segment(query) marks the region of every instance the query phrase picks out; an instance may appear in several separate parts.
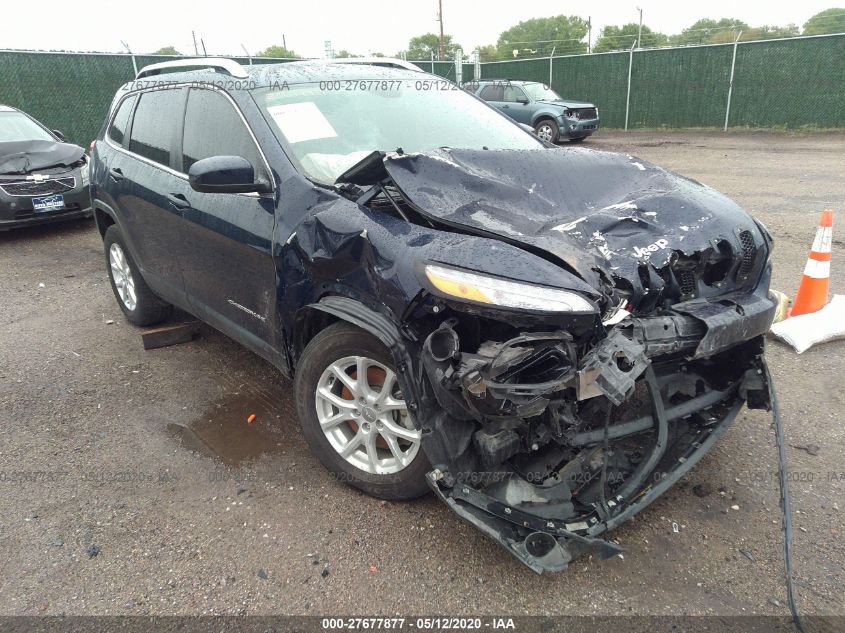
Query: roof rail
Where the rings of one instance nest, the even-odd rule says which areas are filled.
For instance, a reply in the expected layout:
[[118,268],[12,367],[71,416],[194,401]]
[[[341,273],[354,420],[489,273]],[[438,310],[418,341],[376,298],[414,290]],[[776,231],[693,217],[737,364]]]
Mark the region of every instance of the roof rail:
[[198,68],[212,68],[218,71],[224,72],[236,78],[248,78],[249,76],[245,69],[236,61],[224,58],[208,57],[201,58],[192,58],[161,62],[143,67],[137,74],[135,79],[159,74],[164,70],[187,67]]

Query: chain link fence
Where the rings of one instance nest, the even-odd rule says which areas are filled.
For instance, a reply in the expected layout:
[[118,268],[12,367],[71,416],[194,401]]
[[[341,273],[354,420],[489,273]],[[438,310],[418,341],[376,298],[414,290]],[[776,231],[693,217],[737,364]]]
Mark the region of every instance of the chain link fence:
[[[175,56],[81,53],[58,53],[11,51],[0,51],[0,104],[16,107],[30,114],[50,128],[61,130],[69,141],[85,147],[96,137],[105,118],[111,101],[121,85],[135,77],[135,70],[151,64],[183,58]],[[290,59],[232,57],[243,65],[286,62]]]
[[[822,128],[845,127],[845,34],[743,42],[728,44],[656,49],[481,63],[481,78],[536,81],[548,84],[565,98],[594,102],[600,109],[603,127],[620,128],[630,128],[749,127]],[[425,70],[454,80],[455,67],[452,62],[414,62]],[[464,64],[464,81],[474,78],[472,65]]]
[[[845,34],[676,48],[668,48],[483,63],[477,78],[474,64],[462,63],[463,82],[481,78],[537,81],[548,84],[566,98],[593,102],[599,107],[604,128],[630,128],[749,127],[822,128],[845,127]],[[0,103],[20,108],[54,129],[62,130],[70,141],[86,146],[97,134],[118,87],[135,76],[135,68],[181,58],[149,55],[0,51]],[[414,61],[424,70],[454,81],[457,73],[454,61]],[[234,57],[243,65],[291,61],[284,59]]]

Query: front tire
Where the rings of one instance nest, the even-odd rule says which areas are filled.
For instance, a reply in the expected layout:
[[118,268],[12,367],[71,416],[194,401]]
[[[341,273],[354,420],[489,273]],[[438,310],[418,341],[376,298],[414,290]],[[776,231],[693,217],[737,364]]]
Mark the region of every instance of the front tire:
[[119,306],[128,320],[137,326],[151,326],[166,320],[171,314],[172,306],[158,298],[147,285],[125,245],[122,234],[116,225],[110,225],[106,231],[104,237],[104,249],[111,286]]
[[415,428],[399,388],[390,352],[372,335],[348,323],[342,322],[328,327],[312,339],[302,354],[295,377],[295,396],[298,415],[304,438],[320,462],[338,479],[375,497],[390,500],[415,499],[428,491],[424,475],[431,468],[421,448],[421,431]]
[[535,124],[535,135],[542,140],[551,143],[557,143],[559,139],[559,127],[553,119],[542,119]]

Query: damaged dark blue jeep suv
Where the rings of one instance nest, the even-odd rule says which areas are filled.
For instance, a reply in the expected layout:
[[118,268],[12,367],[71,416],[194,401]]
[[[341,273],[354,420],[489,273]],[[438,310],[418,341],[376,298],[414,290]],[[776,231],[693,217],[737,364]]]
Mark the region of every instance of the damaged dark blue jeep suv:
[[769,296],[771,238],[763,227],[728,198],[701,184],[630,156],[573,147],[550,147],[474,96],[418,72],[387,68],[302,62],[244,68],[228,59],[202,59],[149,66],[118,92],[92,154],[91,177],[93,205],[115,296],[130,323],[148,325],[164,320],[173,304],[216,327],[292,377],[303,436],[326,468],[365,492],[388,499],[415,498],[430,489],[454,511],[537,572],[563,569],[577,555],[611,556],[619,547],[599,537],[644,508],[698,462],[745,405],[758,409],[770,406],[762,343],[776,307]]

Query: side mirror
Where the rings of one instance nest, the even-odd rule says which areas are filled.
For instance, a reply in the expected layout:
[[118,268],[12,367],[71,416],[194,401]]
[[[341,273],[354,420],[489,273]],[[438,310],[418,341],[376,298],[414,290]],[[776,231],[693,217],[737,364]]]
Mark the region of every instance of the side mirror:
[[55,130],[51,130],[54,135],[59,138],[60,141],[65,142],[66,138],[62,131],[61,131],[57,129],[53,129]]
[[521,98],[516,101],[521,104],[526,105],[530,102],[529,101],[527,98]]
[[267,182],[255,182],[255,172],[251,163],[243,157],[237,156],[214,156],[195,162],[190,168],[188,174],[190,186],[196,191],[208,193],[264,193],[270,191],[271,187]]

